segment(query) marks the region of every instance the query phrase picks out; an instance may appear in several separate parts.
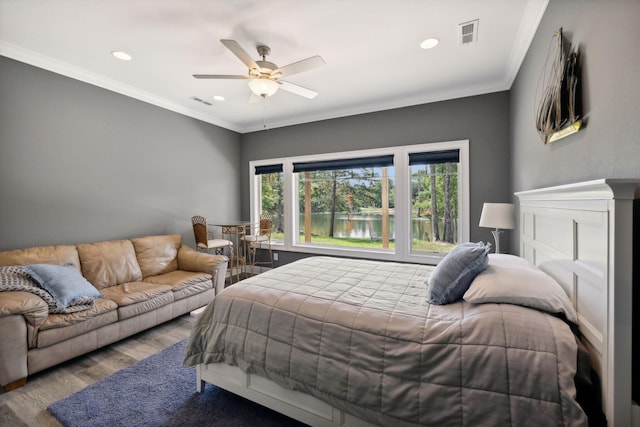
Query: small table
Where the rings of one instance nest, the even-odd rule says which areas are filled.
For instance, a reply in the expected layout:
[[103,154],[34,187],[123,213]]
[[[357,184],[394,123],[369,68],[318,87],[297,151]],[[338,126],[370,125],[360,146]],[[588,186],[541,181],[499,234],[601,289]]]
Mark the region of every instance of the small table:
[[246,274],[246,256],[243,243],[242,238],[246,233],[246,228],[252,223],[249,221],[228,221],[223,223],[215,224],[215,226],[220,227],[223,238],[225,238],[233,242],[235,249],[232,253],[229,263],[230,275],[230,284],[233,284],[234,267],[235,268],[237,281],[241,280],[241,272]]

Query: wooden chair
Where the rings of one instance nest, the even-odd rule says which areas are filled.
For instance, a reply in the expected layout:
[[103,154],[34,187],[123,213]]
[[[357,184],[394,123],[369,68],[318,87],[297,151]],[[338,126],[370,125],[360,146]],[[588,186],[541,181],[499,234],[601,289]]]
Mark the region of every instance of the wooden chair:
[[228,250],[228,254],[231,258],[233,255],[233,242],[229,240],[215,238],[208,230],[206,220],[204,217],[198,215],[191,217],[196,245],[196,249],[202,251],[212,253],[209,251],[213,250],[213,253],[219,255],[223,255],[225,248]]
[[[254,274],[254,268],[256,265],[273,267],[273,257],[271,243],[271,234],[273,221],[269,215],[263,215],[257,225],[253,228],[251,233],[246,235],[242,239],[244,242],[249,264],[251,268],[251,274]],[[264,261],[256,261],[257,249],[264,249],[268,251],[268,259]]]

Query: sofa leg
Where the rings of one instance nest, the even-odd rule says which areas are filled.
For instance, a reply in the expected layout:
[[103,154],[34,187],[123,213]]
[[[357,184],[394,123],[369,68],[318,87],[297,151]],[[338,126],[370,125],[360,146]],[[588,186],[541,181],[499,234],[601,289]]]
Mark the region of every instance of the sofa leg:
[[7,384],[3,387],[5,391],[5,392],[9,392],[25,385],[27,380],[26,376],[25,378],[20,379]]

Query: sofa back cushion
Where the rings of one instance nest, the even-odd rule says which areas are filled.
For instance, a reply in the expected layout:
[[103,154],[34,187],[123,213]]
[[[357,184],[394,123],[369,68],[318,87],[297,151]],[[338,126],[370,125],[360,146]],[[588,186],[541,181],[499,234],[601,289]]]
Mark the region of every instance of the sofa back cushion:
[[137,261],[135,251],[132,243],[128,240],[114,240],[101,242],[82,244],[77,246],[83,276],[97,288],[102,289],[119,284],[129,282],[138,281],[142,281],[142,275],[140,267]]
[[73,264],[78,270],[80,267],[80,262],[76,246],[68,245],[56,245],[54,246],[41,246],[0,252],[0,265],[6,266],[11,265],[48,264],[62,265],[69,264]]
[[149,236],[131,239],[143,277],[146,277],[169,273],[178,269],[178,263],[177,254],[181,244],[181,236],[176,234],[171,235]]

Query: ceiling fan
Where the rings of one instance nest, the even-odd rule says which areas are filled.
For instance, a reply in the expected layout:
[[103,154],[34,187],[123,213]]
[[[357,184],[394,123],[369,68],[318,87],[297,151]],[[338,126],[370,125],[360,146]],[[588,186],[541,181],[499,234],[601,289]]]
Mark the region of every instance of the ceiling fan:
[[298,95],[311,99],[317,96],[317,92],[283,80],[281,78],[312,69],[325,64],[324,60],[318,55],[280,67],[265,59],[270,53],[270,47],[261,45],[256,48],[261,60],[254,61],[251,57],[236,41],[228,39],[219,40],[237,57],[248,67],[248,75],[224,75],[194,74],[195,79],[242,79],[249,80],[248,84],[252,94],[248,102],[256,102],[260,97],[265,98],[276,93],[279,88]]

